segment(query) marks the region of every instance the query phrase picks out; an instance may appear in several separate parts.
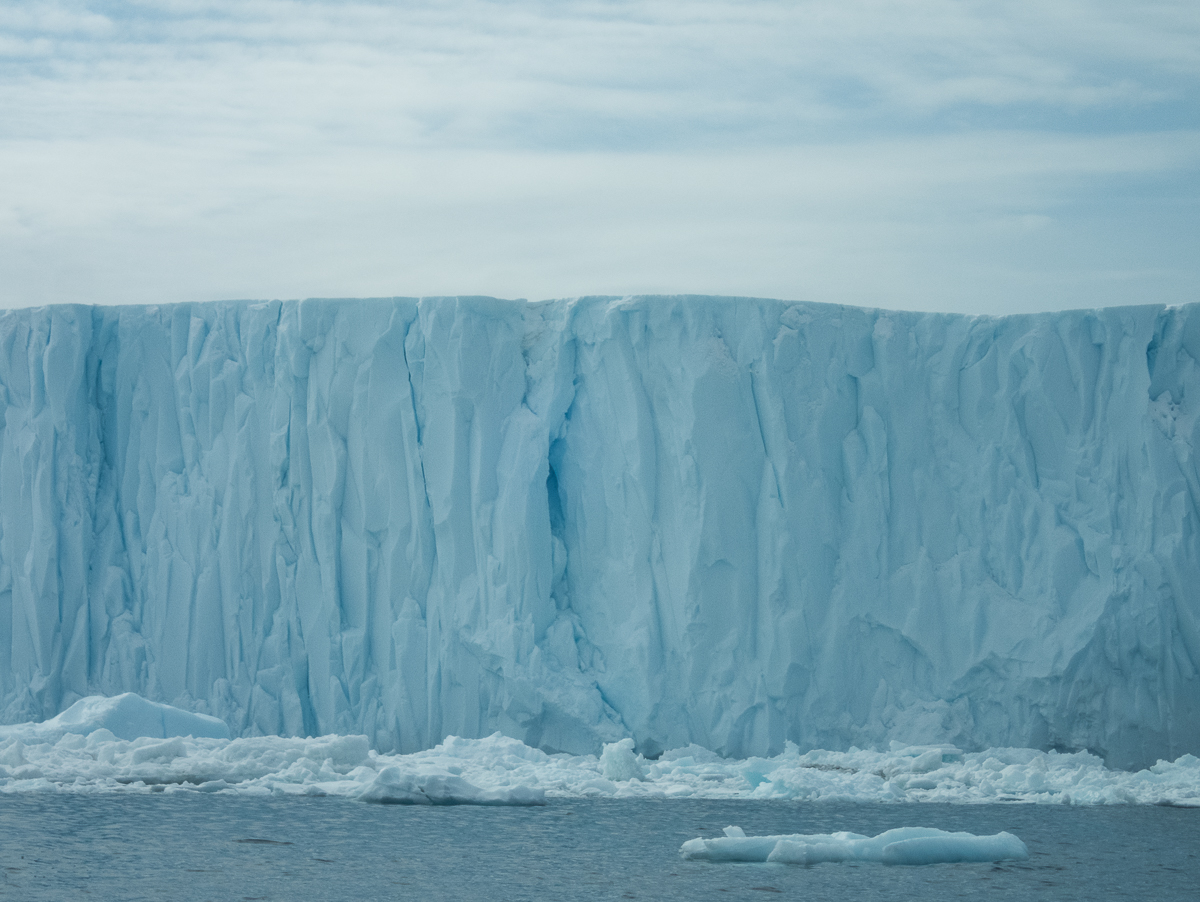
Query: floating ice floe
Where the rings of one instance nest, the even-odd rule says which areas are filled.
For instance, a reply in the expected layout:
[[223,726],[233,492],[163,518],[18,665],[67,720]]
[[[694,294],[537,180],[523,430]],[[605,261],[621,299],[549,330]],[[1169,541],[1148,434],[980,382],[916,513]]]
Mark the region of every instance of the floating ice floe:
[[43,723],[0,727],[0,792],[57,791],[183,791],[330,795],[401,804],[540,804],[547,798],[669,799],[674,798],[889,802],[1026,802],[1064,804],[1159,804],[1200,807],[1200,758],[1189,755],[1136,772],[1107,769],[1099,758],[1084,752],[1068,754],[1009,748],[967,754],[950,746],[893,746],[887,751],[801,751],[790,742],[782,753],[770,758],[725,759],[695,745],[666,752],[654,761],[637,754],[630,738],[606,745],[599,755],[550,754],[498,733],[483,739],[448,737],[433,749],[402,755],[377,753],[364,736],[223,738],[221,722],[127,695],[109,699],[85,698],[57,717]]
[[874,862],[890,865],[923,865],[939,863],[982,862],[1028,859],[1028,849],[1019,838],[1006,832],[985,836],[920,827],[895,828],[873,837],[850,833],[749,836],[738,826],[725,827],[725,836],[711,839],[697,838],[683,843],[680,852],[683,858],[719,862],[771,862],[809,866],[829,862]]

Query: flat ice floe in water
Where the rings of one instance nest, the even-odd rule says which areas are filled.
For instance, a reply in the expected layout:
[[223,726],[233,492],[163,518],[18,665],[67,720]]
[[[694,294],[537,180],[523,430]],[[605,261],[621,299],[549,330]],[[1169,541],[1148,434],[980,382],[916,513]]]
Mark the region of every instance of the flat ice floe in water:
[[713,839],[695,838],[683,844],[680,851],[683,858],[719,862],[768,862],[809,866],[829,862],[874,862],[889,865],[923,865],[941,863],[984,862],[1028,859],[1028,849],[1020,839],[1006,832],[985,836],[920,827],[895,828],[873,837],[848,832],[765,836],[747,836],[738,826],[725,827],[725,836]]
[[655,761],[636,754],[631,739],[608,744],[599,755],[549,754],[498,733],[483,739],[449,737],[433,749],[402,755],[379,754],[363,736],[223,738],[221,721],[125,695],[111,699],[87,698],[48,722],[0,727],[0,792],[190,791],[343,796],[372,802],[410,804],[539,804],[549,797],[755,799],[882,802],[931,801],[966,803],[1008,801],[1068,804],[1155,804],[1200,806],[1200,759],[1189,755],[1136,772],[1111,770],[1089,753],[1063,754],[1026,749],[996,749],[970,754],[948,746],[908,747],[895,744],[887,751],[800,751],[791,743],[778,757],[728,760],[695,746],[666,752]]

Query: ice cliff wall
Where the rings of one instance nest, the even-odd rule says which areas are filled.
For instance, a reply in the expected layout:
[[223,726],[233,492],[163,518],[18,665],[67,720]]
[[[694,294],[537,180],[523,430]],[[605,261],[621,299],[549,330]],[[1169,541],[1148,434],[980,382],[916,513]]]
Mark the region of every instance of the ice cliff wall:
[[8,722],[50,717],[84,694],[130,691],[226,718],[235,734],[365,732],[380,749],[417,750],[452,734],[503,732],[544,748],[582,751],[627,734],[646,752],[693,742],[736,756],[777,750],[787,741],[832,748],[889,741],[1092,748],[1122,766],[1200,750],[1200,420],[1200,307],[1142,307],[1002,318],[909,314],[759,300],[696,298],[581,299],[528,305],[478,298],[232,303],[133,308],[58,307],[0,313],[0,718]]

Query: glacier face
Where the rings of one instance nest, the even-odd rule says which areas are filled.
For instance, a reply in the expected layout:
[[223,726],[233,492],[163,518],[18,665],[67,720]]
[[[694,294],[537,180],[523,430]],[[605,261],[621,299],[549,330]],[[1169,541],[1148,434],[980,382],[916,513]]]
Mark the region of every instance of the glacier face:
[[584,753],[628,735],[645,754],[693,743],[734,756],[888,742],[1093,749],[1120,767],[1200,751],[1200,420],[1200,307],[1138,307],[999,318],[900,313],[761,300],[688,297],[519,302],[464,298],[200,304],[133,308],[67,306],[0,313],[0,636],[0,720],[11,723],[52,716],[85,695],[131,692],[225,719],[235,735],[365,733],[379,750],[417,751],[451,734],[479,737],[497,730],[538,747]]

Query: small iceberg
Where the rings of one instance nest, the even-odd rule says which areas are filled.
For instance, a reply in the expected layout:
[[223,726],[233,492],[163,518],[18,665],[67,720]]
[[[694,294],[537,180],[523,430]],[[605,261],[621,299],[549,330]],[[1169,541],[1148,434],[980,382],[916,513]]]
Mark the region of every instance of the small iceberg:
[[986,836],[921,827],[904,827],[892,829],[873,837],[848,832],[765,836],[747,836],[740,827],[725,827],[725,836],[711,839],[697,838],[684,842],[680,851],[682,858],[720,862],[771,862],[809,866],[829,862],[874,862],[889,865],[924,865],[942,863],[984,862],[1028,859],[1028,849],[1020,839],[1007,832]]
[[43,722],[0,726],[0,740],[14,737],[26,742],[55,742],[68,735],[87,736],[105,729],[116,739],[131,741],[141,738],[169,739],[179,737],[230,739],[230,732],[225,722],[217,717],[191,712],[169,705],[150,701],[130,691],[113,697],[91,696],[80,699],[60,714]]
[[393,765],[382,768],[377,775],[356,797],[361,801],[385,804],[418,805],[498,805],[533,806],[546,804],[544,790],[519,785],[487,790],[479,787],[457,775],[449,774],[423,774],[403,771],[400,767]]

